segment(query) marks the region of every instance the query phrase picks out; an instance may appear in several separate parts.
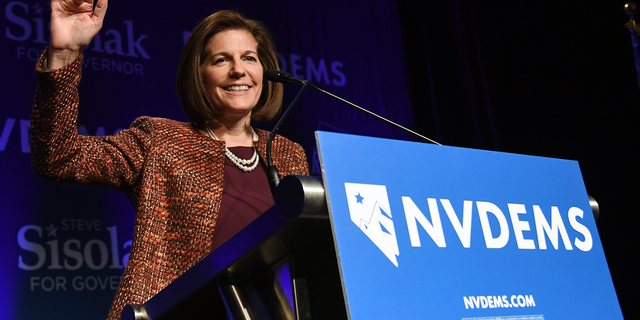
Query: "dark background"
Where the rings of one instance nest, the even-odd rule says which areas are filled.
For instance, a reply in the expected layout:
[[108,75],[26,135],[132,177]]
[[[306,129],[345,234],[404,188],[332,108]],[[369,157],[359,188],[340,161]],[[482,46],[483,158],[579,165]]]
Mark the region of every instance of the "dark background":
[[417,131],[448,145],[578,160],[588,193],[599,202],[600,216],[597,223],[604,249],[625,319],[638,319],[637,301],[638,239],[638,172],[637,163],[640,92],[629,31],[623,26],[630,18],[623,9],[625,2],[596,0],[586,1],[478,1],[450,0],[426,1],[418,5],[415,1],[398,0],[411,97]]

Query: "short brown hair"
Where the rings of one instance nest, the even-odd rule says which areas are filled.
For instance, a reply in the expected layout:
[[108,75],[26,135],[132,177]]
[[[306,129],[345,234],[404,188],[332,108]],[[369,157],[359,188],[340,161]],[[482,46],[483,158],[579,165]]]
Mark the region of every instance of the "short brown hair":
[[[210,119],[214,119],[222,115],[221,111],[215,106],[204,84],[201,72],[202,66],[209,53],[206,45],[214,35],[226,30],[243,30],[249,32],[257,42],[257,54],[263,69],[278,69],[278,61],[272,37],[264,25],[258,21],[247,19],[236,11],[228,10],[223,10],[210,15],[198,24],[190,36],[182,52],[177,72],[177,93],[183,110],[189,119],[197,124],[202,124]],[[274,83],[263,79],[264,86],[258,102],[252,111],[252,118],[259,121],[270,120],[279,112],[282,103],[283,87],[281,83]]]

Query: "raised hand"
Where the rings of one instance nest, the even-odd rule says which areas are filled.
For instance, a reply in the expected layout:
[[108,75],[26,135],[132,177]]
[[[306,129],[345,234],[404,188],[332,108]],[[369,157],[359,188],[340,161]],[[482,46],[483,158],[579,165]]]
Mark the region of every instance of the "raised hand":
[[93,0],[51,0],[51,38],[48,51],[48,68],[53,69],[59,68],[73,61],[80,53],[83,48],[89,43],[102,27],[108,4],[108,0],[97,0],[95,7]]

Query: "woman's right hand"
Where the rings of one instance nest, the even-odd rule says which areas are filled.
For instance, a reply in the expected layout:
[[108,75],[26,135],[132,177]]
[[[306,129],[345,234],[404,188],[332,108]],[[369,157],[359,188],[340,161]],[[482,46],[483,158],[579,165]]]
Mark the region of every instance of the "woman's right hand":
[[107,10],[108,0],[98,0],[94,9],[94,0],[51,0],[51,23],[50,28],[51,38],[48,51],[47,62],[49,69],[56,69],[64,66],[76,59],[84,47],[88,45],[101,28]]

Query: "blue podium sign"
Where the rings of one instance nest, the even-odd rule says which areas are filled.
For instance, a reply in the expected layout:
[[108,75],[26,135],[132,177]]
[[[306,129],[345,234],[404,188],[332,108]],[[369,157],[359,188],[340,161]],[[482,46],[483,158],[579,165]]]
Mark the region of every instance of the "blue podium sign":
[[318,146],[348,310],[352,319],[623,319],[620,310],[578,164],[574,161],[512,154],[323,132],[317,132]]

